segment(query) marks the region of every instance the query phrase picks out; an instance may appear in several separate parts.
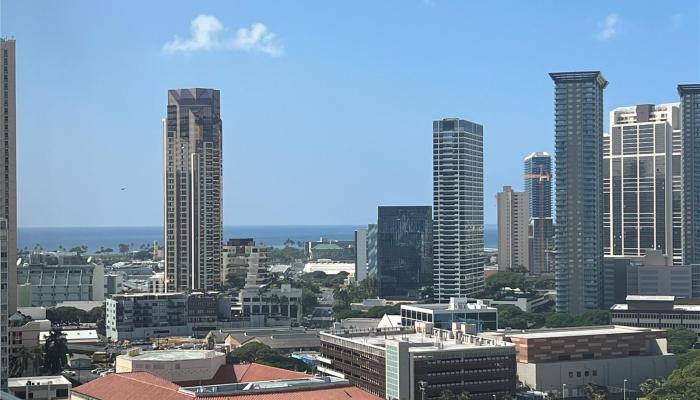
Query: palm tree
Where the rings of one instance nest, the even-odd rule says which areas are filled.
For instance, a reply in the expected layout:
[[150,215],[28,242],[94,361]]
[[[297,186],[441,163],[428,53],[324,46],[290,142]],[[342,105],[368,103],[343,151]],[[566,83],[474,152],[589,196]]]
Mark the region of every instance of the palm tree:
[[45,355],[44,362],[44,368],[51,374],[59,373],[67,364],[67,357],[72,355],[67,345],[67,340],[60,328],[52,328],[48,336],[44,345],[44,351]]
[[19,348],[10,356],[9,365],[9,373],[10,377],[20,377],[26,371],[31,359],[32,359],[33,355],[29,348],[24,346]]

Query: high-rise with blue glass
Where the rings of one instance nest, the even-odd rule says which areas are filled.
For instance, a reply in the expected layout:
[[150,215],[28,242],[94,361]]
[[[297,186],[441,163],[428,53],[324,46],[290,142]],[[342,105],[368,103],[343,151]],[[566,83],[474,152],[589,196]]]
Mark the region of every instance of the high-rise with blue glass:
[[578,314],[590,309],[598,309],[602,301],[602,276],[603,254],[602,238],[603,216],[603,92],[608,83],[599,71],[581,72],[549,73],[555,84],[555,121],[556,237],[555,277],[557,298],[556,311]]
[[554,245],[554,228],[552,214],[552,194],[551,190],[552,174],[551,156],[546,152],[533,152],[524,159],[523,175],[524,181],[524,190],[528,195],[528,205],[530,218],[529,237],[529,252],[530,256],[529,271],[533,274],[539,274],[553,272],[554,266],[553,257],[551,256]]
[[433,121],[433,169],[434,279],[434,300],[439,303],[448,303],[452,297],[465,297],[472,296],[482,290],[484,285],[483,264],[483,249],[484,245],[483,226],[484,217],[483,196],[483,126],[472,122],[455,118]]

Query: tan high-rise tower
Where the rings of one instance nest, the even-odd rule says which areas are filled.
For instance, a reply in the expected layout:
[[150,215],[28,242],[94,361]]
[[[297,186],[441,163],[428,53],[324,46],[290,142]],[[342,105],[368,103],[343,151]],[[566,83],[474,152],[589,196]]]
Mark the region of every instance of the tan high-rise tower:
[[502,192],[498,192],[496,196],[497,200],[498,226],[498,252],[499,270],[506,270],[517,267],[523,267],[529,271],[529,243],[528,239],[529,221],[528,194],[525,192],[516,192],[509,186],[504,186]]
[[164,124],[164,154],[165,266],[166,288],[169,292],[187,290],[209,290],[217,288],[220,283],[222,239],[222,122],[220,116],[220,91],[212,89],[193,88],[168,91],[168,112]]

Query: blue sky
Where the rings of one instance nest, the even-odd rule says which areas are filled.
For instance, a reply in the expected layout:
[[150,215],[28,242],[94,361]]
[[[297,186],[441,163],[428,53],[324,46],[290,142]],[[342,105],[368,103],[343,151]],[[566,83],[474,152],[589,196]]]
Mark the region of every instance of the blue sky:
[[[605,111],[618,106],[676,101],[676,84],[700,81],[700,52],[699,3],[695,1],[668,1],[654,5],[630,1],[544,1],[530,2],[398,1],[122,1],[118,2],[5,0],[1,4],[0,33],[17,37],[18,95],[18,217],[20,226],[138,226],[162,224],[162,122],[169,88],[198,86],[220,88],[224,129],[224,213],[226,225],[349,224],[373,222],[377,205],[430,205],[432,200],[431,120],[456,116],[485,125],[485,222],[495,223],[495,194],[504,184],[522,188],[522,158],[532,151],[553,149],[553,87],[547,72],[600,69],[610,82],[605,95]],[[197,35],[192,39],[191,22],[197,18]]]

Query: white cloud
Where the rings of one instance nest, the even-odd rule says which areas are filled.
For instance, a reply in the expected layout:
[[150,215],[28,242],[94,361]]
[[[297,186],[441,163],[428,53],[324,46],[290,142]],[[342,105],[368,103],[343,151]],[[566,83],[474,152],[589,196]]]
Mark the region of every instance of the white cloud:
[[619,16],[617,14],[613,13],[606,16],[605,20],[599,24],[600,26],[600,30],[596,36],[598,40],[605,41],[610,39],[616,36],[618,27],[620,20]]
[[167,53],[189,53],[199,51],[237,51],[256,52],[278,57],[284,53],[283,47],[276,39],[276,35],[272,32],[262,23],[253,23],[250,28],[240,28],[233,37],[220,39],[220,33],[226,30],[223,25],[216,17],[202,14],[196,17],[191,23],[191,37],[185,39],[175,36],[173,40],[164,44],[163,51]]
[[247,51],[258,51],[273,56],[278,56],[283,54],[283,47],[275,41],[276,36],[272,31],[271,33],[263,23],[254,23],[250,29],[244,28],[240,28],[230,44],[232,49]]
[[683,26],[684,22],[684,15],[680,13],[676,13],[678,14],[671,15],[669,19],[670,27],[672,31],[678,30],[679,29]]

